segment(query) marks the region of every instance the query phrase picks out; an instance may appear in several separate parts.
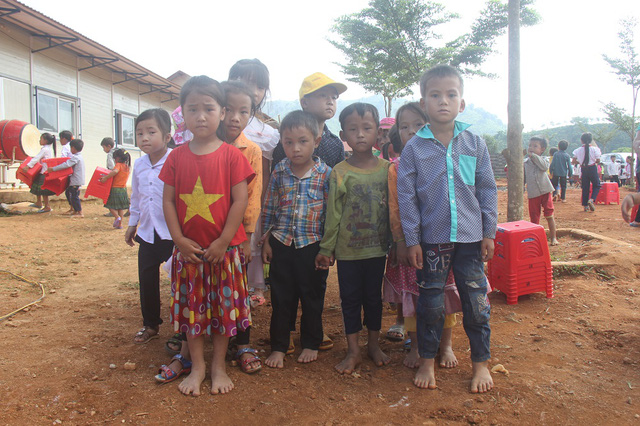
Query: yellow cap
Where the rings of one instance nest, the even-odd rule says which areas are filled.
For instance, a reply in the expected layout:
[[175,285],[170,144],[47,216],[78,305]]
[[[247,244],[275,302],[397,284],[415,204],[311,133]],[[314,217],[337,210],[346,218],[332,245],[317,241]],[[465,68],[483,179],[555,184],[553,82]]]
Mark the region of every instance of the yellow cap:
[[347,90],[347,86],[341,83],[336,82],[320,72],[316,72],[303,80],[301,87],[299,91],[299,98],[301,99],[305,96],[327,86],[332,86],[337,90],[338,94],[342,94]]

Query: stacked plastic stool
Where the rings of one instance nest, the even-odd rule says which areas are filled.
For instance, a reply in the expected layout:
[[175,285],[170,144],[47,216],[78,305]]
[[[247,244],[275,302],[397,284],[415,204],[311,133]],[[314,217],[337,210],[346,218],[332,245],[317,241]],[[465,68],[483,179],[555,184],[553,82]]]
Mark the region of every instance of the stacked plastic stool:
[[611,204],[615,203],[619,205],[620,201],[619,188],[617,183],[613,182],[602,182],[601,187],[596,200],[596,204]]
[[515,221],[498,225],[495,241],[495,249],[493,258],[488,262],[488,273],[491,286],[506,294],[508,304],[517,304],[518,296],[539,292],[545,292],[547,298],[553,298],[553,273],[545,230],[543,226],[526,221]]

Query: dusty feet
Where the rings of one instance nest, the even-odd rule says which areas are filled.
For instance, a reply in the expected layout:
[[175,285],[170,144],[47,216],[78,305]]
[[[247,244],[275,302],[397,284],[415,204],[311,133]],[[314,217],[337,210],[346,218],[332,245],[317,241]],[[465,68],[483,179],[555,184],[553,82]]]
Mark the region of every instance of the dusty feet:
[[407,354],[403,362],[404,366],[413,369],[418,367],[420,358],[418,352],[417,345],[413,344],[412,345],[410,350]]
[[201,393],[200,389],[205,377],[205,368],[204,366],[200,369],[192,368],[190,375],[181,382],[178,387],[182,394],[187,395],[199,396]]
[[435,360],[433,359],[420,358],[419,363],[419,368],[415,376],[413,381],[414,385],[420,388],[425,389],[436,389],[437,387],[435,376]]
[[552,239],[550,244],[553,246],[555,246],[559,244],[559,243],[557,239],[558,238],[554,238]]
[[376,366],[380,367],[389,364],[391,359],[388,355],[384,353],[378,345],[373,345],[369,344],[367,349],[367,353],[369,357],[374,363]]
[[439,352],[440,361],[439,366],[443,368],[454,368],[458,365],[458,361],[455,355],[451,346],[445,346],[441,344]]
[[318,357],[318,350],[307,349],[303,349],[300,355],[297,360],[300,363],[310,363],[316,361]]
[[220,394],[225,394],[229,392],[234,389],[234,385],[231,379],[230,379],[223,368],[219,370],[212,370],[211,375],[211,389],[210,393],[215,395]]
[[266,365],[272,368],[282,368],[284,367],[284,363],[285,353],[278,351],[274,351],[266,358],[265,363]]
[[346,357],[339,363],[334,368],[341,374],[351,374],[360,363],[361,363],[362,359],[359,351],[357,352],[348,352]]
[[84,216],[82,212],[75,212],[71,215],[69,216],[72,218],[84,218]]
[[470,389],[472,393],[482,393],[490,391],[493,387],[493,382],[488,366],[488,360],[483,362],[473,362],[472,367],[473,377],[472,375],[471,385]]

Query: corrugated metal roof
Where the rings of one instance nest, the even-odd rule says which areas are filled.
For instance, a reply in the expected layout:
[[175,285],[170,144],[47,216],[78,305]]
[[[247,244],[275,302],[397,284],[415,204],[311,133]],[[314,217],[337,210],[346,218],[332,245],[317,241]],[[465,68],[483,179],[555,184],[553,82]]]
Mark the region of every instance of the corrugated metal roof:
[[0,0],[0,22],[5,21],[25,30],[34,37],[31,48],[33,53],[53,48],[65,48],[80,57],[79,67],[80,71],[99,66],[109,70],[122,76],[115,84],[134,80],[149,87],[143,94],[158,91],[169,96],[169,100],[179,98],[180,86],[117,53],[39,12],[15,0]]

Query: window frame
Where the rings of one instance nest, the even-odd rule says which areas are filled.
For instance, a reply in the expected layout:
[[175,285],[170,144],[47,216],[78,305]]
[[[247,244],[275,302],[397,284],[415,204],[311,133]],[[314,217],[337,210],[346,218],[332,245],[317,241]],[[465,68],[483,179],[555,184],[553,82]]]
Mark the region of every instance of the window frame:
[[[35,124],[38,129],[44,131],[51,132],[57,135],[60,132],[64,130],[68,130],[79,137],[81,137],[80,124],[80,98],[68,95],[38,86],[34,86],[35,110]],[[56,110],[57,116],[56,129],[44,128],[44,125],[40,121],[40,95],[46,96],[56,100]],[[73,104],[74,110],[71,115],[72,121],[73,121],[72,128],[61,128],[60,119],[60,100]]]
[[[135,119],[137,118],[138,114],[131,113],[126,111],[116,109],[114,110],[115,130],[115,138],[116,146],[119,146],[127,148],[138,148],[137,145],[135,135]],[[125,143],[124,138],[123,131],[122,118],[125,117],[132,120],[133,127],[132,128],[132,133],[133,143]]]

